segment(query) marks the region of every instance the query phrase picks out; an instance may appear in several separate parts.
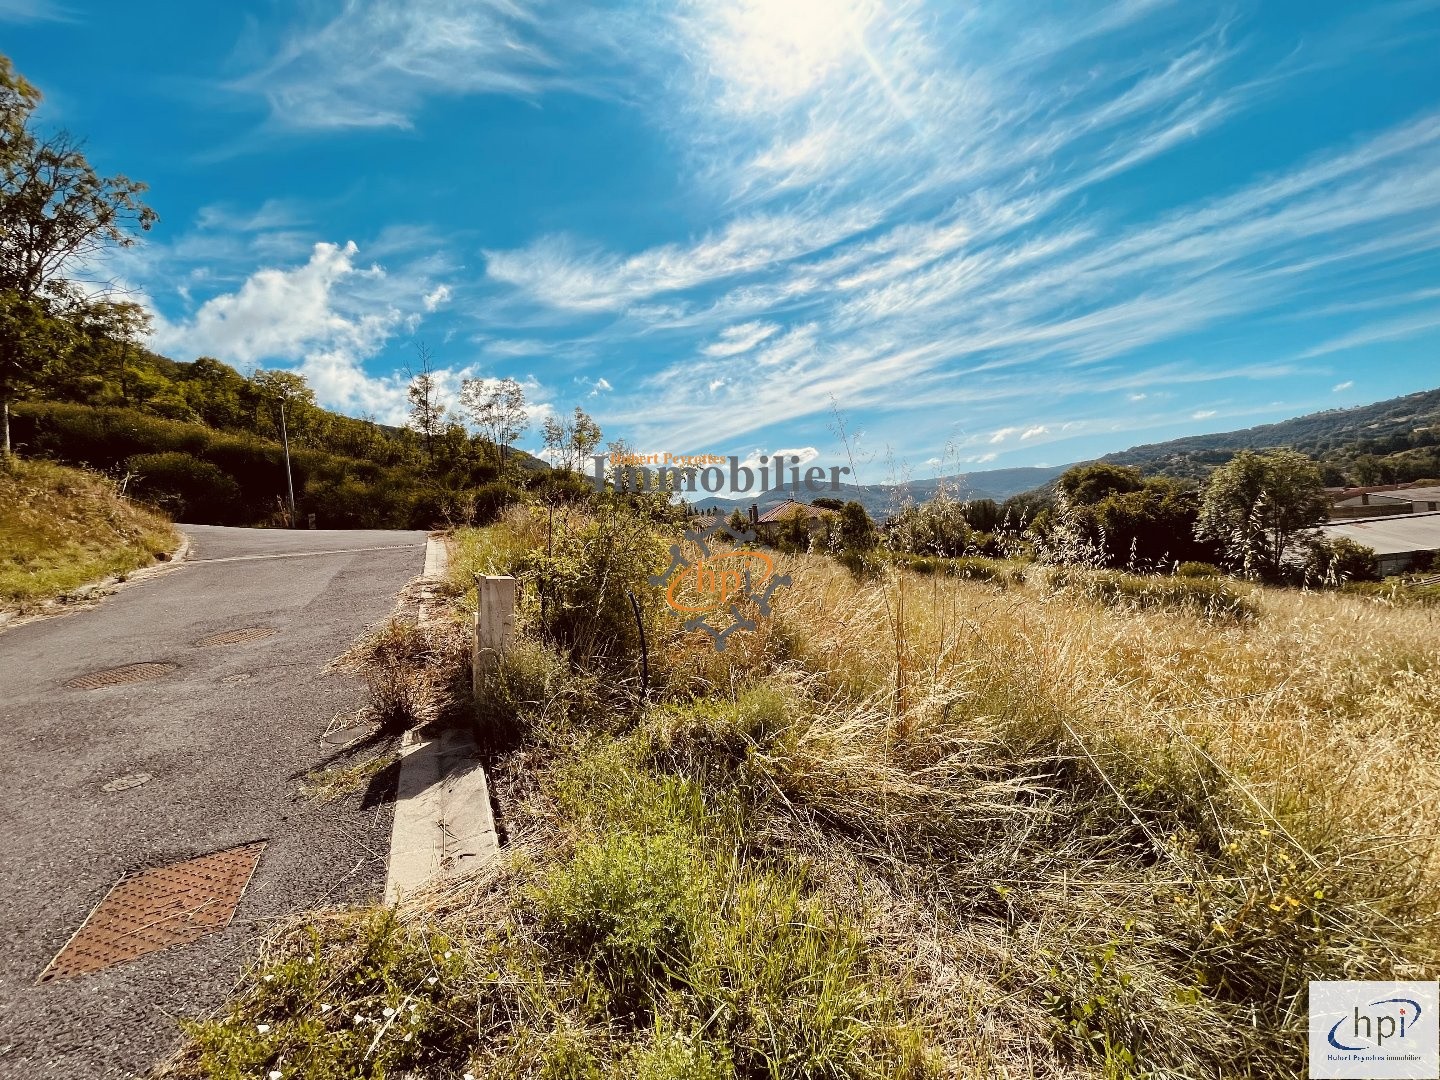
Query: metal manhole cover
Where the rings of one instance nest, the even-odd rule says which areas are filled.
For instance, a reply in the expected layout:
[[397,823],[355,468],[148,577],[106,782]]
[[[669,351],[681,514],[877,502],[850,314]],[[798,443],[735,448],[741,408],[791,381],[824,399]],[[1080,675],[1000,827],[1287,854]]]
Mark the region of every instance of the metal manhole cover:
[[273,636],[278,632],[274,629],[265,627],[247,627],[216,633],[203,637],[195,642],[196,647],[224,646],[262,640]]
[[76,689],[96,689],[137,683],[159,678],[176,669],[177,665],[169,663],[146,662],[92,673],[70,680],[64,686]]
[[265,846],[262,842],[148,870],[120,880],[40,976],[41,982],[90,974],[171,946],[193,942],[206,933],[228,926]]

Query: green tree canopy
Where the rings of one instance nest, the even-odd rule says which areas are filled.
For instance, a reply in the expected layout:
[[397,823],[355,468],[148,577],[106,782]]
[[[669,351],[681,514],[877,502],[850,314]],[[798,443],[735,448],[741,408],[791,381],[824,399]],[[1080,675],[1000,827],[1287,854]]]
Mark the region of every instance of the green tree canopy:
[[1228,562],[1249,577],[1281,577],[1286,557],[1292,543],[1323,519],[1327,508],[1321,474],[1314,460],[1293,450],[1277,450],[1261,454],[1246,449],[1212,473],[1204,489],[1195,535],[1220,545]]

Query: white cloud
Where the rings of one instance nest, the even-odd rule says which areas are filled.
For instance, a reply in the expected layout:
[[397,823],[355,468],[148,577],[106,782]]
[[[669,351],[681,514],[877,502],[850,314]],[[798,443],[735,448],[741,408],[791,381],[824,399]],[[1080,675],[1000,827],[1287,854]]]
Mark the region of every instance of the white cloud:
[[688,290],[764,270],[821,250],[874,224],[874,213],[858,207],[850,212],[818,218],[800,214],[763,214],[735,219],[720,229],[688,244],[668,244],[623,257],[585,249],[567,236],[547,236],[524,248],[511,251],[485,250],[487,276],[493,281],[516,287],[525,297],[554,308],[587,311],[621,310],[660,295]]
[[1036,425],[1026,429],[1020,436],[1022,441],[1029,440],[1049,433],[1049,427],[1042,425]]
[[451,298],[451,287],[442,283],[423,297],[423,306],[425,311],[434,312]]
[[594,397],[603,393],[607,393],[613,390],[613,386],[607,379],[600,377],[593,382],[589,396]]
[[780,327],[776,324],[756,321],[728,327],[720,333],[718,340],[708,345],[702,350],[705,355],[716,357],[727,357],[746,352],[778,331]]
[[1191,413],[1191,418],[1197,420],[1202,420],[1211,418],[1217,415],[1217,410],[1199,410]]
[[988,441],[992,444],[995,444],[1003,442],[1021,429],[1014,427],[1004,427],[994,432]]
[[1347,380],[1339,383],[1332,387],[1332,392],[1338,393],[1350,389],[1354,386],[1354,380]]
[[[356,244],[316,243],[306,264],[287,269],[267,268],[252,273],[234,292],[220,293],[205,301],[189,318],[174,323],[157,315],[150,347],[179,356],[211,355],[241,368],[262,364],[296,369],[307,377],[322,404],[350,412],[374,412],[385,422],[398,422],[404,415],[405,379],[400,375],[376,376],[366,373],[363,363],[378,353],[394,336],[414,327],[415,311],[405,311],[400,302],[407,293],[414,307],[423,307],[423,292],[414,283],[389,277],[382,268],[356,266]],[[436,372],[444,397],[453,396],[465,372],[442,368]]]
[[[405,127],[426,98],[433,95],[500,94],[530,97],[554,90],[586,90],[563,55],[569,42],[583,33],[586,16],[563,5],[509,0],[350,0],[327,21],[296,30],[276,47],[252,40],[249,51],[266,54],[249,74],[232,84],[235,90],[263,96],[269,104],[274,125],[295,129]],[[603,43],[592,34],[587,42],[592,48]]]
[[768,458],[767,466],[783,455],[787,469],[791,466],[804,466],[820,457],[820,451],[812,446],[781,449],[772,451],[760,450],[753,450],[740,462],[744,466],[758,469],[762,455]]

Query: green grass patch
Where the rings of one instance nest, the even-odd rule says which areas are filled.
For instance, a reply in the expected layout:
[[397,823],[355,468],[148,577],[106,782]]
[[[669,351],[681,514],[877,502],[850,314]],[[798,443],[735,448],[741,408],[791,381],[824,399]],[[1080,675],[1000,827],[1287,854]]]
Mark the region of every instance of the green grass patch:
[[86,584],[109,577],[120,577],[148,565],[177,548],[179,539],[172,525],[159,515],[118,496],[111,482],[99,474],[45,462],[14,459],[8,467],[0,466],[0,609],[25,611]]

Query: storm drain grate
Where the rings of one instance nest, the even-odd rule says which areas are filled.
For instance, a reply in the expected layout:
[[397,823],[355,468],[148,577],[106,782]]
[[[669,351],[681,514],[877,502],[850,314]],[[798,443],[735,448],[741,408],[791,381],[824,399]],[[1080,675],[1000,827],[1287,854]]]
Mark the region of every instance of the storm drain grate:
[[238,629],[220,632],[203,637],[194,643],[199,647],[224,646],[262,640],[273,636],[278,632],[272,628],[262,627],[246,627]]
[[71,680],[65,684],[67,688],[82,689],[96,689],[137,683],[159,678],[176,669],[177,665],[169,663],[146,662],[91,673]]
[[197,940],[206,933],[228,926],[265,846],[262,842],[148,870],[125,878],[115,885],[39,978],[43,982],[94,973],[156,951]]

